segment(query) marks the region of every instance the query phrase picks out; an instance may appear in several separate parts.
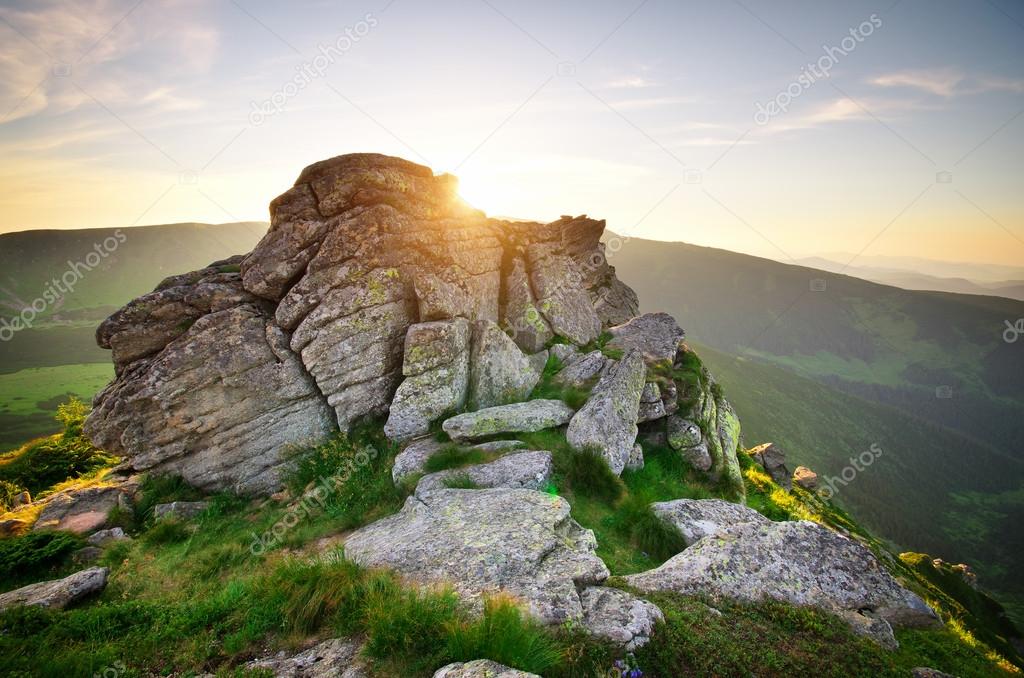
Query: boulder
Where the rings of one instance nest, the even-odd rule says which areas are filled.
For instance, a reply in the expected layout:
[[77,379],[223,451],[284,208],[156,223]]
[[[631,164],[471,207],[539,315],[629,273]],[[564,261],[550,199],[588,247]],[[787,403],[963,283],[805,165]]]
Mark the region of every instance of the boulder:
[[32,499],[31,494],[27,491],[23,491],[13,497],[10,504],[12,509],[20,507],[32,503]]
[[602,328],[602,323],[582,282],[583,274],[577,262],[570,256],[559,253],[558,248],[546,243],[527,246],[527,263],[530,270],[530,283],[537,296],[536,306],[547,321],[554,333],[578,345],[584,345],[597,338]]
[[775,483],[787,490],[792,489],[792,480],[791,473],[785,463],[785,454],[779,445],[772,443],[766,443],[748,450],[748,453],[758,464],[762,466]]
[[538,375],[538,379],[542,376],[550,355],[550,351],[546,349],[528,355],[529,361],[534,370]]
[[461,476],[466,476],[477,488],[521,488],[537,490],[543,489],[549,481],[553,470],[552,453],[545,451],[527,451],[507,455],[492,462],[455,469],[446,470],[424,476],[417,485],[415,493],[418,497],[447,487],[446,482]]
[[126,496],[120,488],[111,486],[96,486],[75,490],[66,490],[48,498],[34,526],[34,530],[52,529],[69,531],[81,534],[88,534],[105,526],[110,513],[118,506],[126,508],[130,505]]
[[43,607],[53,609],[62,609],[90,595],[105,589],[109,572],[107,568],[94,567],[76,573],[62,579],[38,583],[0,594],[0,611],[16,606]]
[[745,523],[763,523],[770,522],[763,515],[748,507],[719,499],[680,499],[672,501],[653,503],[650,508],[660,519],[678,529],[688,547],[706,536],[715,534],[729,527]]
[[402,372],[405,377],[395,393],[384,430],[389,439],[400,441],[408,440],[428,433],[431,422],[441,416],[465,406],[470,377],[470,325],[466,319],[458,318],[453,320],[435,321],[411,325],[406,338]]
[[817,474],[809,468],[802,466],[798,466],[793,474],[792,480],[794,484],[807,491],[813,491],[817,489],[819,485],[819,479]]
[[370,674],[365,661],[360,655],[362,643],[352,639],[336,638],[321,642],[313,647],[293,655],[282,651],[271,657],[255,659],[245,663],[243,668],[248,672],[269,671],[274,678],[367,678]]
[[736,524],[698,541],[654,570],[624,577],[630,585],[642,591],[673,591],[686,595],[705,595],[742,601],[773,599],[795,605],[810,606],[840,615],[854,613],[884,620],[893,626],[933,626],[939,623],[936,613],[915,594],[902,587],[884,568],[869,550],[857,542],[810,521],[780,522],[756,521]]
[[604,356],[601,351],[594,351],[583,355],[573,357],[564,368],[554,375],[553,381],[560,385],[578,388],[582,388],[595,381],[614,363]]
[[607,347],[626,351],[637,349],[643,356],[645,361],[650,365],[672,363],[685,334],[673,317],[666,313],[647,313],[631,319],[623,324],[612,327],[609,331],[613,337],[607,342]]
[[669,444],[673,449],[680,450],[687,448],[691,448],[701,443],[703,435],[699,426],[692,421],[684,418],[673,415],[667,419],[667,439]]
[[259,304],[244,304],[202,315],[157,353],[120,366],[117,378],[98,395],[83,429],[96,446],[127,458],[129,466],[135,471],[182,476],[190,484],[205,489],[232,489],[245,494],[270,493],[280,485],[281,474],[287,463],[286,450],[319,441],[337,430],[335,416],[304,369],[298,356],[288,347],[288,336],[274,325],[269,313]]
[[602,639],[610,641],[627,652],[631,652],[641,647],[649,642],[656,624],[664,620],[664,615],[657,606],[627,592],[612,588],[597,586],[590,586],[582,590],[581,597],[584,612],[582,624],[588,632]]
[[642,423],[659,419],[667,416],[668,412],[662,399],[660,388],[656,382],[647,382],[644,386],[641,396],[638,414],[638,423]]
[[511,267],[505,278],[506,302],[502,317],[502,326],[511,331],[513,340],[524,352],[531,353],[540,352],[554,335],[550,325],[538,308],[530,284],[525,262],[520,256],[513,259]]
[[457,415],[446,420],[442,425],[443,430],[454,440],[466,440],[482,438],[501,434],[523,432],[533,432],[565,425],[573,416],[574,410],[560,400],[551,400],[540,399],[493,407]]
[[513,340],[494,323],[488,320],[481,320],[474,323],[472,331],[472,348],[470,354],[470,368],[468,402],[470,408],[474,410],[526,400],[542,375],[534,367],[529,357],[520,350]]
[[423,472],[428,459],[445,445],[432,437],[424,437],[410,442],[395,458],[392,470],[392,475],[394,482],[398,483],[406,478]]
[[525,489],[495,489],[473,490],[445,489],[409,498],[400,512],[355,531],[345,542],[345,556],[361,566],[391,568],[410,580],[425,584],[448,583],[476,609],[482,609],[482,596],[501,591],[523,600],[530,612],[545,623],[556,624],[582,617],[583,611],[579,588],[602,582],[610,573],[595,552],[597,544],[592,531],[583,528],[570,517],[570,506],[563,498]]
[[620,474],[628,461],[637,437],[637,420],[641,394],[644,384],[645,369],[642,355],[636,350],[631,350],[607,372],[592,392],[586,403],[573,417],[569,424],[566,435],[569,443],[578,450],[593,449],[600,453],[614,473]]
[[542,678],[536,674],[526,672],[511,668],[490,660],[481,659],[463,663],[454,663],[443,667],[433,674],[433,678]]
[[713,462],[707,442],[702,440],[700,443],[692,447],[686,448],[679,450],[680,455],[694,468],[703,472],[709,472],[712,468]]
[[190,520],[205,511],[210,506],[209,502],[201,501],[177,501],[173,502],[155,505],[153,509],[153,515],[156,520],[171,518],[184,521]]

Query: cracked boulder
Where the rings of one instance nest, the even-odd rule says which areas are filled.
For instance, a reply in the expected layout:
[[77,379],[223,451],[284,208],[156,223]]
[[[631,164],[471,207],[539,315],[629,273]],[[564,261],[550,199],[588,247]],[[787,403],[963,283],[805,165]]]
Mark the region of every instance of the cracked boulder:
[[463,663],[462,662],[446,665],[433,674],[433,678],[542,678],[536,674],[526,672],[508,667],[493,661],[481,659]]
[[[178,475],[194,486],[210,490],[228,488],[244,493],[269,493],[278,487],[289,449],[316,442],[338,430],[333,413],[304,369],[298,356],[289,347],[287,334],[276,326],[262,304],[244,303],[226,308],[213,304],[210,312],[193,321],[156,353],[121,365],[117,378],[95,397],[84,431],[96,446],[126,458],[133,471]],[[119,345],[117,337],[134,333],[130,326],[116,331],[113,319],[104,324],[112,345]],[[149,302],[136,300],[119,317],[132,318],[143,311],[130,308]]]
[[[628,584],[644,592],[672,591],[686,595],[703,595],[749,602],[772,599],[799,606],[811,606],[842,616],[853,614],[884,620],[893,627],[908,626],[928,627],[939,624],[938,616],[922,599],[899,584],[867,548],[855,541],[811,521],[780,522],[756,521],[736,524],[697,541],[656,569],[625,577]],[[865,623],[852,626],[862,633]]]
[[471,409],[478,409],[525,400],[539,381],[541,376],[530,359],[502,329],[488,319],[475,322],[472,329],[472,346],[470,354],[470,370],[468,404]]
[[636,350],[631,350],[606,373],[592,392],[586,403],[573,417],[569,424],[566,434],[568,442],[578,450],[592,449],[600,453],[614,473],[621,474],[630,458],[638,432],[637,423],[641,394],[644,386],[645,370],[642,354]]
[[465,405],[470,373],[470,326],[465,318],[451,320],[426,322],[410,326],[406,338],[402,371],[405,378],[396,391],[384,429],[385,434],[392,440],[408,440],[428,433],[431,422],[445,414],[460,408]]
[[626,351],[634,349],[639,350],[648,364],[671,364],[684,337],[684,332],[673,317],[666,313],[649,313],[631,319],[624,323],[611,328],[609,331],[612,337],[606,345],[610,348]]
[[610,573],[595,553],[597,542],[592,531],[583,528],[571,518],[569,505],[563,498],[525,489],[443,489],[418,497],[410,497],[400,512],[356,531],[345,541],[345,557],[363,566],[389,568],[409,579],[422,584],[449,584],[475,609],[482,609],[482,599],[487,594],[506,593],[523,602],[531,613],[545,623],[558,624],[584,616],[579,588],[602,582]]

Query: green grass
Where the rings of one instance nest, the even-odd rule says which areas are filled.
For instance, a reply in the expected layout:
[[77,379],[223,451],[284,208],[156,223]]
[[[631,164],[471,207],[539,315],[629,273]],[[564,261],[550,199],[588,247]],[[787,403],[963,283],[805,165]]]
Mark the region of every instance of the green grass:
[[541,379],[531,392],[530,399],[545,399],[562,400],[571,407],[578,410],[586,403],[591,389],[556,383],[554,377],[564,366],[560,360],[554,355],[550,355],[542,373]]
[[444,446],[429,458],[424,467],[425,473],[431,473],[483,463],[491,461],[499,456],[492,453],[469,447],[464,447],[453,443]]
[[12,538],[0,539],[0,591],[7,591],[37,581],[55,577],[63,573],[63,566],[73,552],[84,545],[83,539],[72,533],[48,531],[39,531]]
[[443,479],[443,487],[451,489],[479,489],[479,485],[470,477],[468,473],[455,473]]

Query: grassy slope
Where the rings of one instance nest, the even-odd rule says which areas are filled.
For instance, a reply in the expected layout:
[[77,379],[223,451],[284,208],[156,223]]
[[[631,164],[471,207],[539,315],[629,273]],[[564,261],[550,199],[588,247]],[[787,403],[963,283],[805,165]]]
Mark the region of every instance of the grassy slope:
[[[583,635],[572,625],[546,630],[527,620],[505,600],[493,600],[484,619],[472,619],[444,589],[415,593],[387,574],[364,571],[344,561],[336,546],[344,531],[399,509],[406,489],[392,487],[389,468],[394,452],[374,426],[357,433],[354,445],[339,438],[303,457],[290,484],[294,488],[343,467],[369,444],[379,451],[322,504],[301,510],[272,501],[247,501],[224,494],[212,496],[212,507],[192,524],[153,523],[148,513],[156,501],[197,498],[195,491],[169,479],[147,481],[138,511],[117,518],[137,539],[108,549],[102,562],[113,569],[109,587],[95,600],[67,611],[15,610],[0,614],[0,655],[10,676],[88,675],[115,665],[125,677],[178,670],[238,675],[233,668],[255,654],[305,645],[315,638],[357,634],[363,636],[377,675],[428,676],[446,662],[484,657],[553,677],[605,675],[616,659],[640,668],[651,678],[685,675],[758,676],[906,676],[910,667],[925,664],[956,673],[963,678],[1003,675],[982,643],[973,647],[953,630],[902,631],[900,652],[888,653],[851,633],[841,621],[824,613],[773,603],[750,605],[715,603],[717,614],[701,599],[671,595],[654,596],[668,617],[652,643],[631,658]],[[648,448],[646,469],[616,480],[597,458],[567,459],[564,437],[551,432],[532,439],[556,450],[558,491],[572,499],[575,517],[595,527],[612,570],[621,573],[661,562],[630,551],[665,546],[668,535],[635,528],[650,497],[713,496],[715,488],[702,483],[669,450]],[[748,467],[750,502],[774,519],[807,518],[836,521],[857,530],[840,512],[815,513]],[[253,549],[254,538],[281,522],[294,525],[264,549]],[[3,540],[0,561],[16,557],[22,540]],[[66,570],[59,562],[34,570],[37,579]],[[298,521],[285,519],[298,511]]]
[[983,584],[997,591],[1019,620],[1024,616],[1024,587],[1017,573],[1016,561],[1024,547],[1024,497],[1021,492],[1019,463],[1006,459],[954,433],[890,408],[856,398],[772,365],[737,359],[702,346],[697,349],[725,388],[742,421],[745,441],[750,445],[770,440],[782,444],[793,464],[808,465],[824,476],[839,476],[851,458],[876,444],[883,452],[847,485],[836,484],[838,502],[849,507],[861,521],[905,548],[925,551],[948,560],[969,563],[978,570]]

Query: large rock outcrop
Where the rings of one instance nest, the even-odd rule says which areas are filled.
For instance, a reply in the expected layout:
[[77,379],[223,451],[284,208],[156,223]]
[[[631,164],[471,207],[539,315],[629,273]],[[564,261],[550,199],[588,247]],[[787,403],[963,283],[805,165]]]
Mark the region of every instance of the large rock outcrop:
[[404,441],[425,433],[432,420],[444,413],[525,399],[537,380],[540,363],[532,358],[557,336],[580,345],[593,341],[604,328],[630,320],[638,312],[637,296],[616,278],[600,243],[605,223],[585,217],[564,217],[547,224],[490,219],[457,198],[455,178],[405,160],[376,154],[351,154],[315,163],[302,171],[293,187],[270,203],[271,228],[252,252],[169,278],[107,319],[96,332],[99,345],[111,350],[117,377],[96,399],[85,431],[98,446],[126,457],[135,470],[179,474],[198,487],[263,493],[277,486],[291,450],[349,427],[367,416],[389,416],[388,433]]

